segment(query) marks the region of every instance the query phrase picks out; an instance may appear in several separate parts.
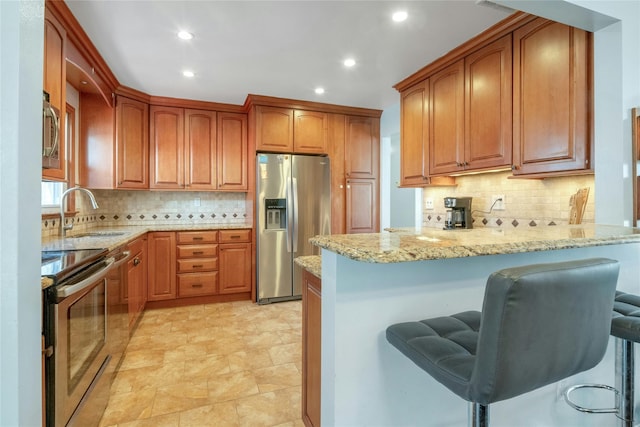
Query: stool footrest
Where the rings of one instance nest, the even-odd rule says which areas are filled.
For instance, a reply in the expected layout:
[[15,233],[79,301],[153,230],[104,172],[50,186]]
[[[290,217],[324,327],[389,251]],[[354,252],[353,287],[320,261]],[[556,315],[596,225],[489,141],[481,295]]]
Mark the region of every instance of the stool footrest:
[[564,394],[564,398],[567,404],[573,408],[579,411],[587,413],[619,413],[619,407],[617,406],[613,408],[589,408],[583,407],[578,405],[570,399],[570,394],[574,391],[578,389],[585,388],[592,388],[603,389],[613,391],[616,397],[616,405],[618,405],[619,399],[618,400],[619,391],[615,388],[607,385],[599,384],[579,384],[568,388]]

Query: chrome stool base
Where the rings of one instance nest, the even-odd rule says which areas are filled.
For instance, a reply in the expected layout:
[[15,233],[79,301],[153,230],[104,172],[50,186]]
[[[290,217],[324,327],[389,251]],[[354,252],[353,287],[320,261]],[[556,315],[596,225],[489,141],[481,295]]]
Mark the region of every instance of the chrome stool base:
[[[579,384],[571,387],[566,390],[564,394],[564,398],[567,404],[573,408],[581,412],[590,413],[618,413],[620,409],[618,405],[619,399],[619,393],[617,389],[613,387],[607,385],[599,384]],[[577,405],[575,402],[570,399],[570,394],[574,391],[583,388],[593,388],[609,390],[614,392],[616,401],[616,406],[612,408],[589,408]]]

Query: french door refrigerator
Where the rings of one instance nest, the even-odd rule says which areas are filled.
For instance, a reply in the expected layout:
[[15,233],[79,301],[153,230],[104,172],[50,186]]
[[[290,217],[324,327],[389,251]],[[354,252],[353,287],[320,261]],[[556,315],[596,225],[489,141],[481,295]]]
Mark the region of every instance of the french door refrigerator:
[[294,258],[306,255],[319,255],[319,249],[308,242],[311,237],[322,234],[329,234],[331,221],[330,176],[330,162],[328,157],[285,154],[258,153],[256,157],[257,262],[256,282],[258,303],[262,304],[301,298],[302,287],[302,273],[300,268],[294,268]]

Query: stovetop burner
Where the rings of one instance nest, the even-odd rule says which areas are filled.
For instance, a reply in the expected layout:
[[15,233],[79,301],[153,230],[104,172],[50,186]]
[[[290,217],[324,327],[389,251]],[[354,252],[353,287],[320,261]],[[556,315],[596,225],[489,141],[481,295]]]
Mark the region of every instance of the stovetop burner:
[[63,250],[41,251],[41,276],[45,276],[53,278],[58,281],[82,269],[107,254],[108,249],[86,249],[82,250]]

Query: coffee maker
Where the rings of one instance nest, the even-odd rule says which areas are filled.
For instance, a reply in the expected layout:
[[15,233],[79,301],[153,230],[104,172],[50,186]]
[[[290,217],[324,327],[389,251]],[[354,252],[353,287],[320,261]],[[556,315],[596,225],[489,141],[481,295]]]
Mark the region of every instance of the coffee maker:
[[444,205],[447,209],[444,230],[457,229],[471,229],[473,225],[473,222],[471,214],[471,209],[472,197],[444,197]]

